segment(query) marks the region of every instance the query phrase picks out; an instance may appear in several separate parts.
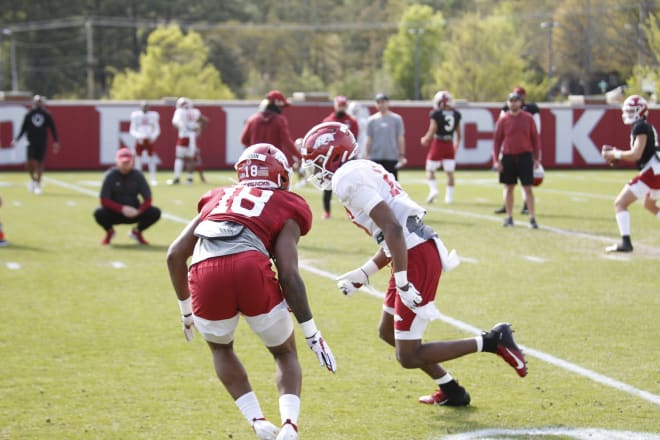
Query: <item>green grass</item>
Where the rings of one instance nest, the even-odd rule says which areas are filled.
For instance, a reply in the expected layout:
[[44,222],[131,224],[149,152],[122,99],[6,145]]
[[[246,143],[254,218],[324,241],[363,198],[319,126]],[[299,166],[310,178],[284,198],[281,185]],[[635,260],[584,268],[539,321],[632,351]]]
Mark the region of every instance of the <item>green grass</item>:
[[[198,336],[188,345],[181,334],[178,309],[165,264],[166,249],[184,225],[176,220],[192,218],[198,197],[213,185],[228,184],[233,172],[208,172],[209,185],[155,186],[154,203],[170,215],[144,234],[153,245],[139,248],[128,239],[129,226],[119,226],[112,246],[99,246],[103,233],[92,218],[101,173],[50,173],[41,197],[27,193],[25,173],[0,173],[0,193],[4,200],[0,215],[10,247],[0,249],[0,294],[3,315],[0,325],[0,439],[251,439],[255,436],[216,378],[208,349]],[[522,344],[655,395],[660,395],[659,290],[660,224],[637,203],[631,210],[635,254],[609,259],[602,249],[618,239],[611,201],[633,171],[548,171],[544,184],[537,189],[539,231],[528,230],[525,217],[516,214],[517,227],[502,229],[502,218],[491,213],[501,204],[501,189],[493,172],[459,171],[454,205],[430,204],[426,222],[437,230],[447,245],[469,260],[442,278],[436,303],[444,314],[484,330],[499,321],[511,321]],[[323,371],[298,335],[300,356],[304,371],[301,437],[309,439],[438,439],[446,435],[492,428],[593,428],[660,433],[658,405],[529,356],[529,376],[521,379],[495,355],[478,354],[445,363],[445,367],[472,393],[472,406],[462,409],[419,406],[417,396],[433,391],[434,384],[420,372],[400,368],[391,349],[376,337],[382,301],[363,292],[347,298],[340,294],[332,280],[303,270],[316,320],[336,355],[339,368],[336,376]],[[299,244],[303,263],[336,275],[355,268],[376,251],[374,242],[345,218],[335,198],[332,219],[321,220],[321,194],[309,186],[299,190],[315,211],[314,228]],[[272,358],[242,321],[236,336],[236,349],[246,366],[267,417],[279,422]],[[422,171],[403,171],[401,181],[413,198],[423,202],[427,191]],[[472,335],[438,320],[427,329],[427,339],[450,339]],[[387,274],[381,272],[372,283],[383,291]]]

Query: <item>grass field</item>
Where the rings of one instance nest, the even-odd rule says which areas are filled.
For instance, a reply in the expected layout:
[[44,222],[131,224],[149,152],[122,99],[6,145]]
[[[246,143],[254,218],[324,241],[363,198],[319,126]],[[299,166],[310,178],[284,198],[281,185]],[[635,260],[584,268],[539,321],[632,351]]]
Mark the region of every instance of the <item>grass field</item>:
[[[446,318],[429,325],[427,339],[467,337],[500,321],[511,322],[528,353],[529,375],[522,380],[498,356],[477,353],[444,365],[472,394],[472,406],[460,409],[419,405],[416,397],[434,390],[434,383],[418,371],[401,369],[389,347],[375,335],[382,303],[377,294],[362,292],[347,298],[339,293],[331,277],[359,266],[377,250],[369,238],[346,220],[337,201],[333,199],[333,218],[321,220],[321,194],[309,186],[299,190],[315,210],[314,228],[300,243],[301,262],[316,320],[337,357],[338,371],[334,376],[321,369],[297,332],[304,374],[301,439],[368,439],[603,438],[660,439],[660,287],[660,222],[636,203],[631,210],[635,251],[632,255],[606,255],[603,248],[619,239],[611,201],[634,171],[548,171],[543,185],[536,189],[540,230],[528,230],[526,218],[516,215],[517,227],[506,230],[493,210],[501,204],[501,191],[492,172],[459,171],[454,205],[430,204],[426,220],[465,261],[441,280],[437,303]],[[3,315],[0,326],[0,439],[251,439],[255,436],[215,377],[208,349],[198,336],[188,345],[181,334],[178,309],[165,264],[165,250],[194,212],[197,199],[209,187],[228,184],[233,172],[209,172],[210,185],[155,186],[154,202],[166,215],[144,235],[153,244],[140,248],[128,239],[129,226],[119,226],[112,246],[99,246],[103,233],[93,219],[102,172],[49,173],[41,196],[26,192],[26,173],[0,173],[0,193],[4,200],[0,215],[10,247],[0,249],[0,293]],[[267,417],[279,422],[272,358],[242,321],[235,346],[246,365]],[[405,171],[399,177],[412,197],[423,202],[427,192],[422,171]],[[378,292],[384,290],[385,273],[376,276],[373,285]],[[170,175],[165,171],[158,176],[163,181]]]

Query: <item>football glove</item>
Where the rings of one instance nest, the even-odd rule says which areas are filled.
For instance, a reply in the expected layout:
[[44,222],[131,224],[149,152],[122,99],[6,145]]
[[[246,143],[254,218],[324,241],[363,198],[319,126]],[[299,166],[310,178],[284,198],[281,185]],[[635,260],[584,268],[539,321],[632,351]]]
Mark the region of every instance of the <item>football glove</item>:
[[182,327],[184,336],[187,342],[190,342],[193,338],[194,334],[193,329],[195,328],[192,313],[187,315],[182,315]]
[[[414,311],[418,305],[423,301],[422,297],[419,291],[415,288],[413,284],[409,283],[408,282],[407,286],[396,287],[397,292],[401,300],[405,306]],[[406,290],[402,289],[406,287],[408,288]]]
[[335,359],[330,348],[326,343],[322,336],[320,331],[317,331],[314,335],[306,338],[306,341],[311,350],[315,353],[321,366],[326,368],[332,373],[336,372],[336,368],[337,368]]
[[359,268],[341,275],[337,279],[338,283],[337,284],[338,288],[346,295],[351,295],[356,290],[360,288],[361,286],[369,283],[369,276],[375,274],[379,269],[377,265],[372,260],[368,260],[364,265]]

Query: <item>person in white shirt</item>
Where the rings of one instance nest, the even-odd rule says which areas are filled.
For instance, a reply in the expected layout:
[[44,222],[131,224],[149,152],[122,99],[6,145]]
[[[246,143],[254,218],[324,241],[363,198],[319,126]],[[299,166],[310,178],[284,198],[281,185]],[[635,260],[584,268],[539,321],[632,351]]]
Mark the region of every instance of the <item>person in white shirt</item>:
[[157,185],[156,172],[158,161],[158,157],[155,153],[155,142],[160,134],[159,114],[157,112],[150,110],[147,103],[144,100],[141,104],[141,109],[132,112],[130,118],[130,133],[135,139],[135,168],[141,171],[143,170],[143,165],[146,164],[150,173],[151,185]]

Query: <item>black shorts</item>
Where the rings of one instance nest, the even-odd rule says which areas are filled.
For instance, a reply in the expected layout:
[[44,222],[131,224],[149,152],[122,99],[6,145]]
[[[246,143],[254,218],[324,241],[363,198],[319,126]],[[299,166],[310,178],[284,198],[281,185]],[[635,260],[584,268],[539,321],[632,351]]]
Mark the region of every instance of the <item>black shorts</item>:
[[499,176],[499,182],[503,184],[515,185],[519,179],[522,186],[529,186],[533,184],[533,165],[534,167],[533,155],[530,151],[526,153],[511,155],[503,155],[501,161],[503,169]]
[[46,145],[34,144],[28,144],[27,149],[27,160],[34,160],[39,162],[43,162],[45,157],[46,151]]

